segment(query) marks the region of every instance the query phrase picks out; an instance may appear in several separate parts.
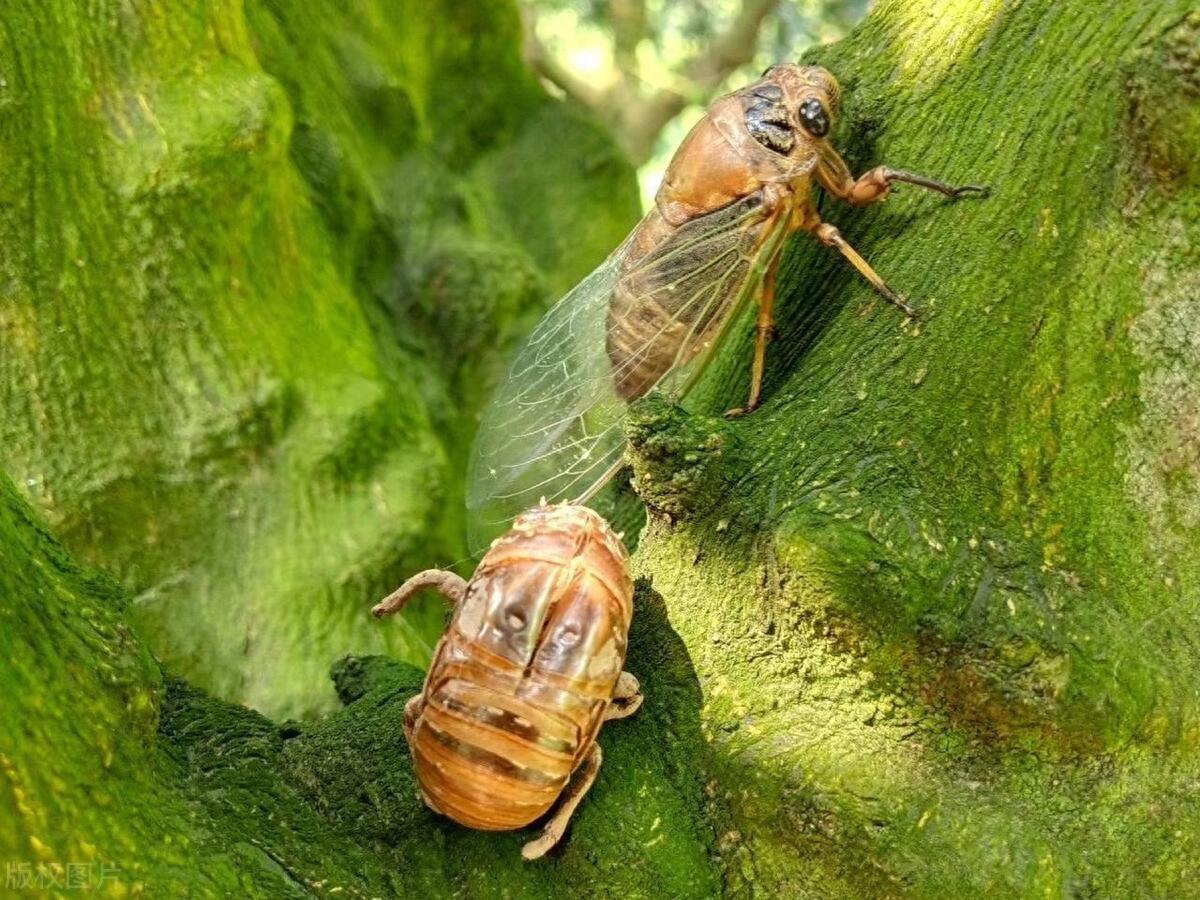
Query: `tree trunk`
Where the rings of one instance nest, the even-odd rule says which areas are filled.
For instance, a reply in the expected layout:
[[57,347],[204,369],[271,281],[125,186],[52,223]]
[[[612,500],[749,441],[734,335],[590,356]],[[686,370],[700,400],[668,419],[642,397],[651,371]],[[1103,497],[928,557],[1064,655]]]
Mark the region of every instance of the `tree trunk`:
[[22,0],[6,4],[0,50],[0,144],[6,161],[0,217],[3,304],[0,308],[0,461],[73,552],[115,574],[136,597],[131,616],[161,660],[198,685],[277,716],[332,708],[328,662],[346,652],[387,652],[424,665],[441,622],[441,608],[431,601],[385,630],[362,612],[412,570],[463,559],[463,460],[480,406],[512,341],[549,301],[619,241],[636,216],[637,193],[626,165],[600,128],[548,98],[520,62],[520,19],[506,4],[206,0],[149,7]]
[[[162,673],[151,651],[195,683],[277,714],[321,708],[315,670],[392,632],[366,623],[367,599],[399,574],[456,552],[463,447],[503,344],[543,301],[539,270],[576,278],[629,223],[633,181],[591,127],[545,99],[518,66],[514,12],[360,2],[350,14],[264,1],[84,15],[69,4],[18,4],[5,14],[0,143],[12,165],[3,187],[4,306],[0,308],[3,463],[23,487],[0,486],[0,855],[13,877],[46,878],[70,863],[145,894],[415,896],[1186,896],[1195,892],[1200,824],[1196,648],[1200,634],[1200,321],[1194,308],[1200,239],[1200,17],[1184,4],[884,1],[852,38],[816,56],[840,78],[847,97],[837,141],[857,170],[879,163],[994,186],[990,198],[952,204],[910,188],[876,210],[821,209],[923,314],[906,323],[825,250],[799,238],[785,257],[764,407],[734,423],[703,414],[741,402],[748,368],[749,328],[724,347],[688,412],[651,397],[636,407],[629,430],[636,485],[651,514],[635,561],[640,577],[629,661],[648,699],[636,717],[604,728],[605,763],[561,850],[538,865],[519,861],[521,835],[466,832],[420,806],[400,725],[420,671],[377,656],[349,656],[334,667],[342,709],[312,724],[277,723]],[[31,498],[74,553],[119,574],[121,585],[79,569],[30,512]],[[421,633],[391,648],[418,662]]]

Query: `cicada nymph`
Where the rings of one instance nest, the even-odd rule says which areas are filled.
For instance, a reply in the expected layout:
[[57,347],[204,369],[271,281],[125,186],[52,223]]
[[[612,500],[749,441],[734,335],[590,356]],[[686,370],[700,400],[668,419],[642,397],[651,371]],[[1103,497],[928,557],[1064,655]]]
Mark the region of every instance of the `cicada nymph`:
[[840,88],[831,74],[819,67],[784,64],[769,68],[758,82],[716,100],[676,151],[652,208],[617,250],[548,312],[525,341],[481,422],[472,458],[467,499],[476,546],[540,498],[586,503],[621,466],[624,446],[623,421],[628,404],[655,388],[679,398],[692,385],[745,300],[758,299],[757,332],[748,401],[731,415],[751,411],[759,403],[766,345],[772,333],[775,272],[786,237],[803,230],[840,252],[889,301],[910,315],[913,311],[830,224],[820,221],[812,193],[815,185],[856,207],[885,199],[893,182],[901,181],[936,190],[952,198],[986,189],[975,185],[956,187],[910,173],[878,166],[856,180],[827,138],[837,114]]
[[630,716],[643,702],[636,679],[623,669],[633,608],[633,592],[628,555],[619,537],[599,515],[586,507],[542,504],[518,516],[508,533],[493,543],[468,583],[450,571],[430,570],[415,575],[373,609],[377,617],[396,613],[420,588],[435,587],[454,607],[450,625],[437,647],[422,693],[411,699],[405,709],[404,727],[423,797],[429,807],[470,828],[506,831],[523,827],[553,810],[541,833],[521,850],[526,860],[540,857],[560,840],[575,809],[595,778],[603,758],[596,737],[604,721]]

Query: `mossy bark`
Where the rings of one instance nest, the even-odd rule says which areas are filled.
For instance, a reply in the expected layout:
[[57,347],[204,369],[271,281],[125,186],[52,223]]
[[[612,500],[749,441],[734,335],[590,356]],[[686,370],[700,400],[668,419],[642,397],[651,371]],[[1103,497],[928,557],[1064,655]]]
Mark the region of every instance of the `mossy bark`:
[[547,95],[520,63],[518,14],[510,4],[356,2],[351,4],[226,0],[140,5],[19,0],[5,5],[0,40],[0,341],[0,463],[74,553],[112,573],[136,595],[132,616],[159,657],[199,685],[277,716],[309,713],[335,705],[326,677],[329,660],[345,652],[385,652],[423,665],[441,619],[432,601],[387,630],[362,615],[362,608],[409,570],[462,559],[463,461],[475,418],[511,344],[549,300],[618,242],[636,216],[636,186],[603,130]]
[[[0,41],[0,146],[9,162],[0,211],[4,304],[0,308],[0,457],[21,488],[0,480],[0,858],[42,879],[72,862],[107,866],[112,894],[427,896],[1190,896],[1197,882],[1200,818],[1195,646],[1200,642],[1200,324],[1194,305],[1200,225],[1200,20],[1181,3],[883,3],[848,41],[818,53],[848,94],[837,142],[858,170],[878,162],[994,185],[990,199],[954,204],[908,189],[877,210],[821,209],[924,314],[905,323],[827,252],[799,238],[785,257],[764,408],[734,423],[706,416],[743,398],[750,329],[725,346],[688,412],[653,398],[636,408],[629,431],[635,482],[648,506],[630,660],[648,698],[637,717],[604,728],[605,765],[563,848],[536,866],[519,861],[520,836],[465,832],[420,806],[399,722],[420,671],[373,654],[385,650],[418,663],[439,616],[431,607],[396,628],[370,627],[368,600],[402,572],[460,556],[461,464],[473,419],[509,341],[550,296],[603,254],[632,219],[633,180],[600,132],[545,96],[516,63],[516,19],[508,5],[213,2],[183,8],[10,3]],[[250,703],[280,718],[333,705],[322,671],[349,651],[333,672],[343,708],[313,722],[275,721],[226,700]],[[116,573],[118,582],[78,567],[40,519],[78,556]]]
[[[728,423],[644,409],[630,433],[642,496],[675,516],[653,515],[636,562],[662,595],[702,684],[708,770],[725,804],[719,862],[732,887],[784,896],[1181,896],[1195,894],[1200,823],[1196,651],[1200,635],[1200,265],[1200,16],[1183,3],[923,3],[885,2],[850,39],[816,56],[844,82],[847,114],[837,139],[858,171],[881,161],[958,182],[991,182],[989,199],[954,203],[909,187],[878,208],[854,212],[825,201],[821,211],[924,313],[905,323],[845,265],[809,240],[798,240],[783,263],[779,335],[769,354],[766,402],[754,416]],[[727,347],[697,409],[719,410],[740,401],[750,343],[747,328],[740,347]],[[722,459],[659,453],[663,445],[704,446],[706,429]]]

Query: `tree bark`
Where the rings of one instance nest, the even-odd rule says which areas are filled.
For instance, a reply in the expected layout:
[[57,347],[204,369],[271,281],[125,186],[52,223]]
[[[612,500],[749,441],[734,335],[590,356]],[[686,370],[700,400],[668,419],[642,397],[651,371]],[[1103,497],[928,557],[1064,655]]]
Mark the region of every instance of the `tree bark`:
[[[731,887],[783,896],[1170,896],[1192,892],[1199,821],[1195,644],[1200,637],[1200,319],[1195,303],[1200,222],[1196,159],[1200,144],[1199,17],[1184,4],[933,4],[884,2],[851,38],[816,57],[843,80],[847,115],[837,138],[858,171],[881,162],[947,179],[992,183],[989,199],[956,203],[907,187],[881,208],[854,212],[826,201],[821,211],[923,314],[904,323],[841,260],[800,238],[784,262],[764,406],[732,424],[648,406],[631,429],[636,482],[651,505],[675,514],[652,516],[637,562],[663,597],[702,686],[708,768],[724,812],[718,864]],[[746,327],[707,381],[708,411],[738,404],[743,395],[752,328]]]
[[[841,78],[847,101],[836,141],[858,170],[881,162],[959,181],[991,181],[991,198],[954,204],[908,189],[877,210],[821,209],[923,314],[906,323],[825,250],[798,238],[783,262],[764,407],[734,423],[708,415],[743,399],[751,328],[725,346],[687,411],[652,397],[635,408],[629,431],[636,484],[651,513],[636,559],[639,579],[629,664],[648,698],[638,715],[603,729],[605,763],[562,848],[540,865],[520,862],[522,835],[466,832],[419,804],[400,721],[420,671],[375,655],[347,657],[333,671],[343,708],[318,721],[278,723],[163,673],[151,650],[200,683],[282,713],[311,708],[313,668],[356,646],[335,623],[367,619],[368,589],[453,543],[438,526],[470,422],[444,409],[456,391],[473,411],[499,361],[446,360],[413,344],[478,335],[481,349],[541,302],[518,287],[540,267],[572,271],[606,238],[617,215],[555,241],[562,203],[632,176],[605,168],[612,148],[583,124],[553,147],[576,168],[538,194],[522,163],[564,119],[518,90],[514,119],[496,119],[526,75],[516,68],[459,69],[449,48],[516,47],[515,17],[446,9],[445,32],[420,32],[429,5],[357,13],[409,49],[408,66],[432,52],[440,79],[380,64],[361,21],[302,16],[286,4],[214,5],[166,22],[18,5],[7,21],[2,139],[19,165],[4,191],[3,462],[24,488],[0,480],[0,859],[35,868],[78,862],[149,895],[227,895],[711,897],[1189,896],[1198,880],[1197,644],[1200,636],[1200,322],[1194,308],[1200,239],[1200,18],[1182,3],[936,3],[889,0],[847,41],[815,57]],[[419,506],[403,551],[350,555],[363,574],[339,582],[347,558],[306,569],[316,536],[339,542],[379,496],[423,503],[421,457],[435,458],[444,495]],[[464,308],[479,286],[460,272],[495,273],[501,245],[525,249],[523,276],[487,294],[502,308]],[[145,592],[174,572],[194,572],[173,589],[178,632],[150,618]],[[248,661],[222,645],[242,619],[277,637]],[[78,555],[116,570],[123,585],[80,568],[39,522],[40,512]],[[393,513],[363,523],[365,546],[395,546]],[[395,181],[398,165],[453,188],[422,207],[417,180]],[[328,92],[342,66],[358,73],[354,103]],[[228,686],[249,671],[269,686],[246,698]],[[399,258],[402,289],[378,287]],[[274,75],[244,75],[269,57]]]
[[464,561],[462,469],[476,417],[515,337],[562,291],[619,242],[636,217],[638,200],[628,167],[601,128],[548,97],[519,59],[520,22],[510,4],[205,0],[156,9],[19,0],[6,6],[0,40],[0,145],[6,163],[0,208],[0,462],[74,553],[116,575],[136,597],[131,616],[158,656],[180,674],[228,699],[280,716],[310,714],[336,705],[326,677],[329,661],[347,652],[385,652],[424,665],[442,619],[438,605],[426,601],[392,628],[382,629],[362,612],[412,570]]

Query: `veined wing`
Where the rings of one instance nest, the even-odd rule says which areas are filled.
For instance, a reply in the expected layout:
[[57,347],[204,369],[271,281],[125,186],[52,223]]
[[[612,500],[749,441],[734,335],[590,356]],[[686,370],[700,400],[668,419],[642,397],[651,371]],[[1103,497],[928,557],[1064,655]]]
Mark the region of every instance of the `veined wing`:
[[[658,247],[630,265],[631,245],[628,241],[545,314],[519,350],[507,378],[484,413],[472,455],[467,498],[473,545],[505,529],[517,514],[540,500],[584,502],[621,467],[625,440],[622,425],[629,401],[653,387],[681,394],[700,371],[741,301],[752,293],[785,234],[781,223],[764,234],[769,219],[757,194],[682,225]],[[631,340],[609,354],[610,307],[617,292],[623,297],[623,315],[636,318]]]

